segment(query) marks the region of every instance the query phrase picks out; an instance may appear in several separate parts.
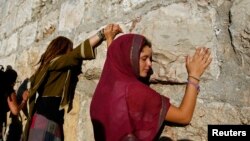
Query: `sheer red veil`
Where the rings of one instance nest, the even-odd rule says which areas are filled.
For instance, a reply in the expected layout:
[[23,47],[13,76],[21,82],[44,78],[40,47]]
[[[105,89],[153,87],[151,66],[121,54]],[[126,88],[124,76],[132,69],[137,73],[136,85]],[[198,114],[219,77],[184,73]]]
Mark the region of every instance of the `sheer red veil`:
[[97,86],[91,103],[90,114],[94,129],[95,141],[110,141],[133,140],[139,140],[150,141],[154,139],[158,131],[164,120],[165,116],[170,104],[169,99],[159,94],[144,83],[139,80],[139,61],[140,53],[147,40],[145,37],[137,34],[125,34],[114,40],[108,49],[107,56],[102,73],[101,77]]

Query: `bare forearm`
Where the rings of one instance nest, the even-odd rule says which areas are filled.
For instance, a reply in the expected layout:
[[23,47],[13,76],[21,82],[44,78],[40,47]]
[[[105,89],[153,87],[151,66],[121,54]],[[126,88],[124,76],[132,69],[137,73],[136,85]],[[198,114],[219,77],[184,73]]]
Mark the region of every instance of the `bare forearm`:
[[170,105],[170,107],[168,111],[165,119],[168,121],[183,124],[187,124],[191,121],[195,107],[196,103],[197,95],[199,91],[199,85],[200,77],[211,62],[210,53],[209,49],[203,48],[197,48],[196,51],[193,56],[187,56],[186,59],[186,66],[188,74],[188,81],[183,99],[179,107],[175,107],[174,105]]
[[107,42],[107,47],[109,47],[109,46],[112,42],[117,34],[122,33],[122,30],[118,24],[110,24],[108,25],[104,28],[100,30],[94,35],[89,38],[89,40],[91,47],[95,47],[103,41],[106,40]]
[[173,106],[175,105],[170,105],[170,107],[165,118],[168,121],[180,124],[185,124],[183,125],[189,124],[192,118],[196,103],[197,93],[197,89],[191,84],[187,84],[184,96],[182,101],[179,107]]
[[193,85],[195,84],[190,84],[193,83],[198,84],[199,82],[195,80],[194,80],[190,79],[192,80],[188,80],[192,82],[191,83],[187,83],[187,84],[184,97],[183,98],[183,99],[179,108],[182,112],[186,118],[187,122],[190,122],[192,118],[196,103],[198,92],[197,88]]
[[96,46],[101,40],[98,36],[97,34],[94,35],[89,38],[89,40],[91,47],[96,47]]
[[209,49],[204,47],[202,48],[197,48],[193,56],[187,56],[186,61],[186,66],[188,74],[188,83],[186,88],[185,95],[182,102],[180,106],[181,111],[184,113],[188,120],[189,121],[191,121],[193,114],[195,108],[197,95],[199,91],[199,84],[200,78],[203,73],[207,67],[211,62],[210,53]]

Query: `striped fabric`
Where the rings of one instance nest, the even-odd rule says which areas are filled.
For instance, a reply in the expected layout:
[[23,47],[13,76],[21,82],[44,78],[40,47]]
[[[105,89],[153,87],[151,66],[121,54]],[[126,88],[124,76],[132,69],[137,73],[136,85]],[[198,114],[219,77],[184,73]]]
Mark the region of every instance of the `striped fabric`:
[[56,122],[49,120],[45,117],[39,114],[35,113],[32,119],[32,121],[29,133],[28,141],[62,141],[61,135],[62,131],[61,133],[62,130]]

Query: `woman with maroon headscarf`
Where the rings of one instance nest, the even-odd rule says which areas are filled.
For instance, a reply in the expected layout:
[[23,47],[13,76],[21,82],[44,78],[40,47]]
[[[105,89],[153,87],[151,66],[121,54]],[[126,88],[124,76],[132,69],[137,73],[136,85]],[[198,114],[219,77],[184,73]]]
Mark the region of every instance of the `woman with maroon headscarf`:
[[195,54],[187,57],[186,64],[188,75],[188,82],[186,88],[185,95],[179,107],[171,105],[168,98],[161,95],[149,87],[143,78],[148,78],[151,69],[152,61],[152,51],[151,44],[144,36],[136,34],[125,34],[113,41],[108,49],[107,57],[101,77],[96,89],[91,103],[91,107],[90,111],[92,123],[94,128],[95,141],[133,141],[137,140],[146,141],[150,141],[154,140],[164,120],[182,124],[187,124],[191,121],[192,115],[194,111],[197,95],[199,91],[199,79],[211,61],[209,48],[197,48]]

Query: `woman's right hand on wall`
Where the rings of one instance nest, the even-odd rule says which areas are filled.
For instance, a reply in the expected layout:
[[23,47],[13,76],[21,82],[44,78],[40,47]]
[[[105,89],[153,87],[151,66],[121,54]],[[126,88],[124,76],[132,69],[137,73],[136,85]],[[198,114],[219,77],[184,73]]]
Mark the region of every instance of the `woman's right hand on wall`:
[[186,61],[186,65],[187,71],[189,76],[191,76],[195,77],[199,79],[203,73],[209,65],[211,63],[212,59],[210,55],[211,55],[211,52],[209,48],[202,47],[198,47],[200,48],[197,48],[193,56],[187,56]]

